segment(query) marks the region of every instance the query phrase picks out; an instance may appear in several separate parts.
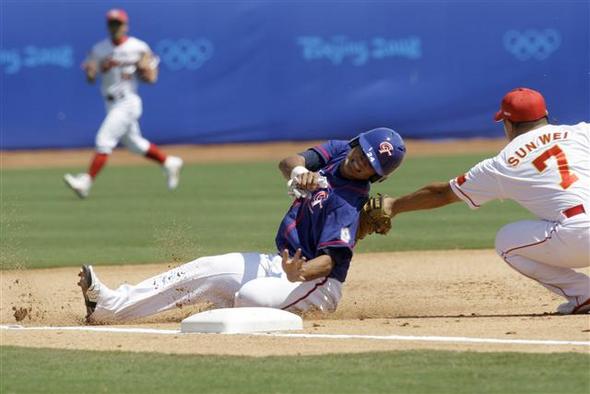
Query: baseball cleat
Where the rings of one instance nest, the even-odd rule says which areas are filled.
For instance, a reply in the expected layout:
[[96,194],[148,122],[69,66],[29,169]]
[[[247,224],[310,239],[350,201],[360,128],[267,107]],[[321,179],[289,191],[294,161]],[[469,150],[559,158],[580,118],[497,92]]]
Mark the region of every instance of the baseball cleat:
[[64,175],[64,181],[68,187],[69,187],[82,199],[86,198],[89,194],[90,189],[92,185],[92,178],[87,173],[82,173],[77,175],[67,174]]
[[176,189],[179,183],[180,173],[181,169],[183,165],[183,161],[181,158],[174,156],[168,156],[165,161],[163,166],[165,174],[167,178],[167,186],[170,191]]
[[93,269],[91,265],[83,265],[78,275],[80,279],[77,285],[81,287],[84,299],[87,312],[86,319],[88,319],[94,311],[96,307],[100,288],[100,283],[94,274]]
[[577,314],[585,314],[590,313],[590,298],[583,303],[578,305],[577,303],[572,301],[564,303],[558,306],[557,313],[562,315]]

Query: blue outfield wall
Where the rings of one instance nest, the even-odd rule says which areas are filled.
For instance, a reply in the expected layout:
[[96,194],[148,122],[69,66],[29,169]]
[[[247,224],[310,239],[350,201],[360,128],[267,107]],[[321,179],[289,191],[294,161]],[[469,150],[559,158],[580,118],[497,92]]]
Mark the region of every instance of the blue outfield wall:
[[535,87],[546,95],[552,120],[563,124],[590,120],[590,1],[346,1],[118,1],[52,1],[2,0],[1,5],[1,149],[44,148],[93,146],[95,133],[105,115],[97,86],[87,86],[80,65],[92,45],[107,35],[104,14],[110,7],[123,7],[129,12],[131,34],[147,41],[162,59],[160,77],[157,85],[140,87],[145,106],[141,123],[144,134],[155,143],[212,143],[339,138],[348,138],[363,130],[379,126],[391,126],[407,138],[449,138],[502,136],[502,128],[491,120],[503,94],[515,86]]

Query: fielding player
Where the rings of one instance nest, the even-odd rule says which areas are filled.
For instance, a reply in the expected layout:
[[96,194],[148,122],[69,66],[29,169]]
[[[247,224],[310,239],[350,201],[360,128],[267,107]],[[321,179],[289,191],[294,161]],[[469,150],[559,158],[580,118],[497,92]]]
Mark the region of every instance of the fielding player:
[[590,266],[590,163],[590,125],[584,122],[574,125],[552,125],[548,123],[545,101],[540,92],[525,88],[517,88],[506,94],[495,117],[495,121],[503,121],[505,133],[510,142],[497,156],[480,162],[468,172],[448,182],[431,184],[415,192],[396,199],[387,197],[383,203],[385,212],[391,216],[404,212],[440,207],[462,200],[473,210],[492,199],[513,199],[532,213],[539,219],[521,221],[509,224],[500,229],[496,237],[496,251],[512,268],[568,300],[557,308],[557,314],[578,314],[590,312],[590,277],[573,269]]
[[180,306],[207,301],[217,307],[263,306],[301,312],[314,308],[323,312],[335,311],[341,297],[341,287],[346,278],[356,240],[360,212],[368,198],[370,183],[384,179],[399,166],[405,154],[405,146],[401,137],[391,129],[379,128],[361,134],[351,141],[332,140],[281,161],[280,168],[288,183],[290,194],[296,197],[280,224],[275,240],[277,253],[233,253],[217,256],[203,257],[146,280],[134,286],[125,284],[114,291],[102,284],[90,266],[82,266],[79,283],[85,299],[88,320],[93,323],[123,321],[142,317]]
[[106,14],[110,38],[101,41],[94,46],[83,66],[88,82],[93,83],[99,73],[102,77],[101,93],[104,99],[107,114],[96,136],[96,152],[87,173],[77,175],[67,174],[63,177],[65,182],[81,199],[87,197],[94,180],[107,161],[108,157],[120,141],[131,151],[140,154],[161,164],[167,178],[167,186],[171,191],[178,186],[180,172],[183,162],[180,158],[166,155],[155,145],[151,143],[142,136],[138,121],[142,112],[142,102],[138,92],[138,81],[156,83],[158,73],[158,60],[146,43],[136,38],[128,36],[128,16],[124,10],[113,9]]

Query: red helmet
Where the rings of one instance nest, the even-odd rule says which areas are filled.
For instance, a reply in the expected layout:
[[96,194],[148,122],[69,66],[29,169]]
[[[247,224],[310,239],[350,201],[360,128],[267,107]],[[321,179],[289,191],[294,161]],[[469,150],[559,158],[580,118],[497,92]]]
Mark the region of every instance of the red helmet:
[[119,21],[123,23],[128,23],[128,16],[126,12],[122,9],[111,9],[106,13],[106,17],[107,21],[111,21],[114,20]]
[[535,90],[526,88],[516,88],[506,94],[502,101],[500,110],[496,112],[494,119],[497,121],[501,121],[505,119],[515,122],[528,122],[538,120],[548,115],[544,98],[541,93]]

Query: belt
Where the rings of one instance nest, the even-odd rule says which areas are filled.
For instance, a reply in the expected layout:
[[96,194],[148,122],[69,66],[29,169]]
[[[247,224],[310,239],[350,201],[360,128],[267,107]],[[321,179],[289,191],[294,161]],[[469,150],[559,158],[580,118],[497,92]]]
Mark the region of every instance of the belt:
[[569,218],[586,212],[583,205],[581,203],[580,205],[574,206],[563,211],[563,215]]
[[117,94],[109,94],[104,98],[108,101],[113,101],[122,99],[126,96],[125,95],[124,93],[119,93]]

